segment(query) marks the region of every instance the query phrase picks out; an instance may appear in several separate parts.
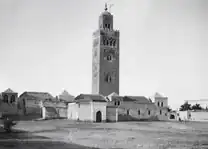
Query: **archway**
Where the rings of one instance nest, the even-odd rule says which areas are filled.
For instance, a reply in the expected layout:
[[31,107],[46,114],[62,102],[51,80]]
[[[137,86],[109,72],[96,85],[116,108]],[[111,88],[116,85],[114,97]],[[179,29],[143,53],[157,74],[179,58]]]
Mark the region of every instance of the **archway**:
[[175,119],[175,115],[171,114],[170,117],[170,119]]
[[96,112],[96,122],[101,122],[102,120],[102,115],[101,111],[97,111],[99,112]]

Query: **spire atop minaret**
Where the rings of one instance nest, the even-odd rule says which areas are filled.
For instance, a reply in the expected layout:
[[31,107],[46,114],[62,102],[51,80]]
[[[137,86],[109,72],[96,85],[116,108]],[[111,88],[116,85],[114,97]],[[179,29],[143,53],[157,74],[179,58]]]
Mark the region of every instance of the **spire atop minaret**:
[[108,10],[107,5],[107,3],[105,3],[105,9],[103,10],[107,11]]

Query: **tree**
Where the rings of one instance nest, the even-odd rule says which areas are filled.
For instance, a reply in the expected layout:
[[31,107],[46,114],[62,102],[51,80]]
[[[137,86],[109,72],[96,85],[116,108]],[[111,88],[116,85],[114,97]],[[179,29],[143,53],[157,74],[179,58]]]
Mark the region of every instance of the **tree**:
[[188,104],[188,102],[186,102],[182,105],[181,106],[179,110],[180,111],[184,111],[191,110],[191,104]]
[[168,112],[171,112],[172,110],[169,106],[168,108]]
[[202,110],[203,108],[199,105],[201,104],[196,104],[192,106],[192,109],[195,110]]
[[14,122],[14,120],[7,118],[6,117],[3,121],[3,127],[6,132],[9,133],[12,131],[12,127],[16,125],[18,123]]

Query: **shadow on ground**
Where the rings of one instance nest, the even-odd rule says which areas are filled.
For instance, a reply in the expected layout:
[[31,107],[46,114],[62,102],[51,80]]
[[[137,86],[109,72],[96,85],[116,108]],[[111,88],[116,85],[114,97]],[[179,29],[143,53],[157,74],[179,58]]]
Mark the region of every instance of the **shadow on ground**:
[[50,138],[41,136],[36,136],[31,133],[19,130],[13,130],[13,132],[9,133],[8,133],[1,131],[0,134],[0,148],[3,149],[42,149],[81,149],[100,149],[98,148],[87,147],[75,144],[62,142],[58,141],[52,141]]
[[86,147],[79,145],[67,143],[55,141],[45,141],[47,140],[39,141],[31,141],[27,140],[29,141],[6,141],[4,142],[0,141],[0,143],[1,149],[24,149],[22,148],[27,149],[97,149],[99,148],[94,148]]

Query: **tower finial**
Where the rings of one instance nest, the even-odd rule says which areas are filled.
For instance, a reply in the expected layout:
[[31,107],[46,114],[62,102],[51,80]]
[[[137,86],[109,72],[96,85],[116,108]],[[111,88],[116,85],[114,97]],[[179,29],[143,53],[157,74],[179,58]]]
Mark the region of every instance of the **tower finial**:
[[105,3],[105,9],[103,10],[107,11],[108,10],[107,5],[107,3]]

